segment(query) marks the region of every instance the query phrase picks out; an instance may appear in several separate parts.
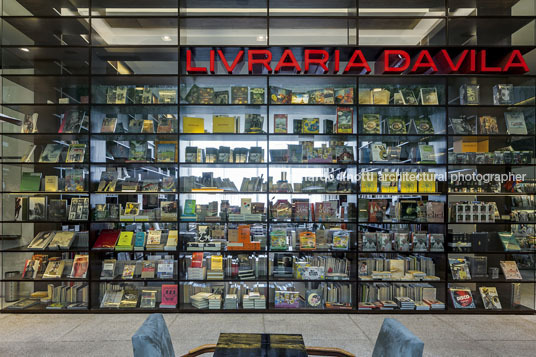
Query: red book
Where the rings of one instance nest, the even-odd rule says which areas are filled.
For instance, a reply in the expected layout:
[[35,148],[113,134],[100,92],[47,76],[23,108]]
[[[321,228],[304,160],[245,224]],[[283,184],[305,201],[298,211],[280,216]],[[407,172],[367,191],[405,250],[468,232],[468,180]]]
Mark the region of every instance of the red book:
[[161,302],[160,307],[176,307],[178,300],[178,285],[174,284],[170,285],[162,285],[161,292],[162,290]]
[[120,234],[120,230],[103,230],[97,239],[93,247],[93,249],[114,249]]
[[191,267],[194,268],[201,268],[203,267],[204,253],[202,252],[194,252],[192,256],[192,260]]

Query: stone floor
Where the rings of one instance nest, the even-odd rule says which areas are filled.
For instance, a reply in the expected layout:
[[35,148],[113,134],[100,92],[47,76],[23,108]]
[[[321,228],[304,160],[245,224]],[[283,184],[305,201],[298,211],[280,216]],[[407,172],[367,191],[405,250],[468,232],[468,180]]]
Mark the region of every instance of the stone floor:
[[[505,315],[501,316],[479,315],[340,315],[284,314],[166,314],[165,318],[172,336],[176,354],[180,355],[199,345],[216,342],[220,332],[302,333],[307,346],[329,346],[340,347],[360,356],[370,356],[384,317],[396,317],[425,342],[425,356],[536,356],[536,316],[523,316]],[[0,314],[0,356],[100,356],[132,356],[130,338],[148,315],[144,314],[55,315]]]

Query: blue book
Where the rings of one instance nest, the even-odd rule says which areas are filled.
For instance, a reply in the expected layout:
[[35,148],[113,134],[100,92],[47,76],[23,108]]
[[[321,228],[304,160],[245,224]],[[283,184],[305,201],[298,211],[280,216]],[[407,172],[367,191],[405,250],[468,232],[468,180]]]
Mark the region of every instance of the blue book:
[[139,250],[143,251],[145,246],[145,241],[146,233],[144,232],[137,232],[135,236],[134,249],[134,250],[141,251]]

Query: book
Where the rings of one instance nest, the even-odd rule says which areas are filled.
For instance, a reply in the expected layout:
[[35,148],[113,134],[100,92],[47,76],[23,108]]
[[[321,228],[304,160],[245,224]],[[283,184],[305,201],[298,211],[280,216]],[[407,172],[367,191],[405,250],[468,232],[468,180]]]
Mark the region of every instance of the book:
[[231,87],[231,104],[248,104],[248,87],[238,86],[235,86]]
[[177,141],[157,141],[156,144],[157,158],[157,162],[177,162],[177,152],[178,154],[177,147]]
[[58,279],[62,277],[64,268],[65,266],[65,261],[63,260],[49,260],[49,262],[43,276],[44,279]]
[[373,104],[378,105],[388,105],[390,102],[390,91],[385,89],[377,88],[372,90],[372,98]]
[[459,288],[453,287],[448,289],[451,297],[454,308],[459,309],[467,309],[476,308],[471,291],[470,289],[466,288]]
[[144,279],[154,279],[155,277],[156,267],[156,263],[153,261],[147,260],[149,261],[143,261],[141,274],[141,278]]
[[35,133],[39,132],[38,131],[37,127],[38,113],[35,113],[31,114],[25,114],[21,127],[21,133],[26,134]]
[[204,133],[204,118],[188,117],[183,117],[183,133]]
[[459,93],[460,104],[463,105],[477,105],[480,103],[479,98],[480,100],[479,93],[479,85],[468,84],[464,84],[460,86]]
[[469,267],[465,258],[449,258],[449,264],[451,271],[453,280],[469,280],[471,279],[471,275],[469,271]]
[[177,94],[175,89],[162,89],[158,90],[158,103],[170,104],[174,104],[177,103]]
[[286,114],[274,114],[274,133],[282,134],[286,134],[288,131],[288,115]]
[[302,133],[307,134],[318,134],[319,132],[320,127],[319,122],[319,118],[303,118],[302,127]]
[[136,266],[135,264],[125,264],[123,268],[122,276],[122,279],[133,279],[135,274]]
[[29,244],[26,248],[33,250],[45,250],[56,233],[53,231],[41,231],[43,232],[39,232]]
[[51,221],[65,221],[67,218],[67,200],[63,199],[49,199],[47,210],[48,214],[48,219]]
[[[178,231],[176,230],[169,230],[166,244],[164,248],[164,250],[168,251],[172,251],[177,249],[178,241]],[[172,202],[175,203],[176,205],[176,202]]]
[[346,230],[335,230],[333,233],[333,238],[332,249],[337,250],[348,250],[350,241],[350,232]]
[[204,87],[203,88],[199,88],[199,104],[214,104],[214,88]]
[[89,216],[89,198],[72,198],[68,217],[69,220],[88,220]]
[[291,104],[309,104],[309,94],[307,93],[292,92],[291,99]]
[[502,308],[497,291],[496,287],[489,287],[481,286],[480,285],[479,290],[483,303],[485,309],[489,309],[498,310],[502,309]]
[[104,171],[102,172],[97,190],[99,192],[113,192],[117,189],[116,188],[118,177],[118,172],[114,170],[115,171]]
[[158,230],[149,230],[147,234],[147,238],[146,247],[148,248],[151,246],[159,246],[161,243],[161,237],[162,231]]
[[121,231],[116,245],[115,248],[116,251],[131,251],[133,248],[133,242],[134,232],[130,231]]
[[493,87],[493,101],[494,105],[509,105],[513,103],[513,85],[511,84],[498,84]]
[[63,150],[65,146],[64,145],[55,143],[50,143],[52,144],[47,144],[40,157],[39,160],[40,163],[58,163],[60,160],[61,155]]
[[66,169],[65,172],[64,187],[64,191],[69,192],[82,192],[85,190],[84,175],[84,169]]
[[145,247],[146,232],[138,231],[135,235],[134,246],[134,250],[136,251],[140,250],[143,251]]
[[363,134],[380,134],[381,130],[380,121],[380,115],[378,114],[363,114],[362,116],[363,128],[362,126]]
[[428,116],[424,116],[419,118],[413,119],[413,123],[414,127],[416,133],[422,135],[434,134],[434,128],[430,119]]
[[378,251],[393,251],[393,247],[391,235],[390,233],[382,233],[380,232],[376,234],[377,241]]
[[163,284],[161,288],[161,302],[159,306],[161,308],[175,308],[178,302],[178,286],[175,284]]
[[416,97],[415,96],[414,91],[410,88],[405,88],[400,91],[402,95],[404,102],[405,105],[418,105],[418,101]]
[[420,144],[419,146],[418,144],[419,154],[419,159],[420,157],[419,163],[424,163],[435,164],[436,162],[436,158],[435,149],[433,145],[425,144]]
[[46,208],[46,197],[29,197],[28,213],[28,217],[30,221],[47,221]]
[[86,278],[87,273],[89,265],[89,258],[87,254],[82,255],[80,254],[76,254],[74,259],[72,268],[70,276],[71,278],[82,279]]
[[176,131],[177,125],[177,121],[175,118],[166,116],[160,116],[157,127],[157,133],[175,133]]
[[26,172],[22,172],[22,175],[20,185],[20,191],[23,192],[39,192],[40,190],[42,173]]
[[504,113],[507,129],[508,134],[513,135],[527,135],[528,133],[526,124],[523,112],[519,111],[510,111]]
[[403,134],[407,134],[406,123],[404,119],[399,117],[389,117],[387,120],[387,128],[388,134],[395,134],[399,135]]
[[451,118],[449,119],[451,126],[453,134],[466,135],[473,135],[477,134],[476,119],[472,118],[461,117],[459,118]]
[[372,98],[372,94],[371,90],[365,89],[360,89],[358,93],[358,103],[367,105],[368,104],[373,104]]
[[337,107],[337,134],[351,134],[353,131],[353,107]]
[[262,133],[263,129],[264,117],[258,114],[246,114],[245,117],[245,128],[244,132],[246,133],[255,134]]
[[86,149],[86,144],[70,144],[68,150],[66,159],[66,163],[80,163],[84,162],[85,151]]
[[314,232],[307,231],[306,231],[299,232],[300,251],[301,250],[315,250],[316,248],[316,236]]
[[104,229],[106,230],[102,230],[97,239],[93,247],[93,249],[114,249],[115,247],[120,234],[120,230],[112,230]]
[[75,232],[69,231],[56,231],[54,237],[49,244],[48,249],[51,250],[66,250],[70,249],[73,243],[75,236]]
[[354,88],[352,87],[348,87],[344,88],[337,88],[334,90],[334,94],[335,104],[354,104]]
[[228,116],[214,115],[213,118],[212,122],[213,126],[213,133],[234,133],[237,131],[236,130],[235,126],[236,122],[234,117]]
[[223,90],[225,91],[215,91],[214,94],[214,103],[217,104],[229,104],[229,91],[227,90]]
[[422,88],[420,89],[420,93],[421,101],[422,105],[439,105],[438,94],[436,88]]
[[143,123],[141,133],[148,133],[153,134],[154,132],[154,121],[151,119],[145,119],[147,120],[143,120]]
[[100,132],[103,133],[114,133],[116,128],[117,122],[117,118],[113,117],[114,118],[105,117],[102,122]]
[[501,269],[502,270],[506,280],[522,280],[522,277],[519,270],[516,262],[514,261],[500,261],[500,265]]
[[142,119],[131,118],[128,123],[128,132],[131,133],[140,133],[142,132],[144,120]]
[[264,104],[265,102],[265,90],[264,88],[260,88],[254,87],[256,88],[250,88],[250,104]]
[[45,176],[45,192],[57,192],[58,190],[58,176]]
[[479,134],[483,134],[487,135],[492,134],[499,134],[498,124],[496,118],[492,116],[480,116],[479,119]]
[[519,251],[522,249],[521,248],[513,233],[509,232],[499,232],[498,234],[501,241],[503,245],[505,251]]
[[140,208],[141,204],[137,202],[127,202],[125,205],[124,215],[135,216],[137,216],[140,212]]
[[116,259],[104,259],[102,265],[102,269],[100,277],[100,279],[111,279],[115,278],[115,273]]
[[175,221],[177,218],[177,201],[161,201],[160,204],[161,216],[161,220],[166,221]]
[[290,90],[278,87],[270,86],[270,104],[290,104],[291,102],[292,95],[292,91]]
[[142,162],[146,161],[147,157],[147,153],[148,147],[147,141],[131,140],[129,143],[130,150],[128,160],[134,162]]
[[143,289],[141,292],[140,304],[140,308],[150,308],[154,309],[156,306],[156,298],[157,290],[149,289]]

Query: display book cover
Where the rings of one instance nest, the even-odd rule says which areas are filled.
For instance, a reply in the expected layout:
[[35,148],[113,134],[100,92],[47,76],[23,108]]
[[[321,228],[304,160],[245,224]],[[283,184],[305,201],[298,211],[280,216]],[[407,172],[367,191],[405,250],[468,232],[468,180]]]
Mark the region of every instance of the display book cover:
[[93,247],[93,249],[111,249],[113,250],[116,244],[120,234],[120,230],[103,230],[99,236],[98,237]]
[[161,302],[159,306],[161,308],[176,308],[176,307],[178,300],[178,285],[174,284],[165,284],[163,285],[162,286],[162,291]]

